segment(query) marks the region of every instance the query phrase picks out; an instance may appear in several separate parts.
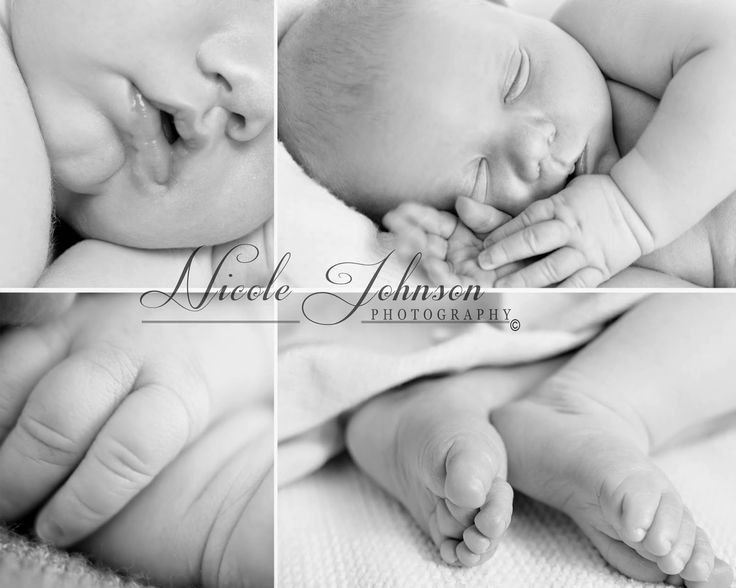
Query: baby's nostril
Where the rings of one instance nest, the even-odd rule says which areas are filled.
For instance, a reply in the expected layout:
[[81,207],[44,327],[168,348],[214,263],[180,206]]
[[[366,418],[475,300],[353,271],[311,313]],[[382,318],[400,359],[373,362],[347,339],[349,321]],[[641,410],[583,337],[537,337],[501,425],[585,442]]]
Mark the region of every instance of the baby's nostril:
[[237,132],[242,131],[246,128],[247,122],[244,116],[237,114],[233,113],[231,119],[231,130]]
[[215,78],[218,85],[220,85],[225,89],[227,93],[231,93],[233,89],[231,84],[230,83],[225,77],[220,74],[216,74]]

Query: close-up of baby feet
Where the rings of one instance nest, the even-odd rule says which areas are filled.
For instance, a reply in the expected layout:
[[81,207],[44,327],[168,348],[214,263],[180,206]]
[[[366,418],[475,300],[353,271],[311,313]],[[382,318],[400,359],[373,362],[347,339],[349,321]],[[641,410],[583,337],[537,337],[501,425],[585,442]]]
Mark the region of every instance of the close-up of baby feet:
[[568,514],[578,525],[610,565],[627,576],[644,581],[684,581],[686,586],[729,587],[732,577],[731,568],[716,557],[706,532],[697,525],[672,483],[640,447],[647,442],[644,433],[604,403],[576,394],[555,393],[553,386],[551,394],[540,393],[524,400],[504,406],[494,413],[493,422],[502,434],[509,452],[509,479],[517,489]]
[[511,520],[513,491],[505,479],[506,468],[504,444],[485,416],[461,404],[428,402],[438,384],[430,380],[413,384],[389,396],[377,398],[361,408],[351,417],[346,434],[348,449],[355,462],[402,503],[422,529],[430,536],[444,562],[471,567],[487,561],[494,553]]

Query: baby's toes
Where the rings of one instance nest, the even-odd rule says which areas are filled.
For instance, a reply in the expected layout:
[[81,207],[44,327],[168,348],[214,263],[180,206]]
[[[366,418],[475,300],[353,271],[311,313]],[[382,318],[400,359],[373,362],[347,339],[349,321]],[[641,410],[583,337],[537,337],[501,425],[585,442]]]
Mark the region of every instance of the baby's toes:
[[455,565],[459,563],[457,553],[456,554],[457,548],[460,543],[457,539],[445,539],[440,546],[440,555],[443,561],[448,564]]
[[473,567],[479,565],[483,560],[482,555],[472,552],[468,547],[465,542],[460,542],[456,548],[457,561],[466,567]]
[[452,538],[458,540],[461,538],[466,526],[460,523],[449,511],[444,501],[439,501],[436,510],[436,516],[437,528],[443,540],[446,538]]
[[513,497],[513,491],[510,485],[504,480],[500,478],[496,478],[488,495],[486,502],[474,519],[475,528],[486,537],[492,541],[496,541],[504,534],[510,523],[512,513]]
[[498,544],[497,540],[492,540],[481,532],[474,525],[467,528],[463,533],[463,542],[472,553],[482,556],[488,553],[493,546],[494,550]]
[[664,572],[670,575],[680,574],[691,557],[695,543],[696,531],[696,526],[692,516],[689,510],[685,509],[683,513],[680,527],[678,535],[671,550],[666,556],[658,558],[657,562],[660,569]]
[[617,530],[622,540],[628,543],[638,543],[644,540],[655,518],[662,494],[654,491],[635,489],[628,491],[625,482],[620,491],[624,492],[620,499],[613,498],[607,510],[610,514],[610,521]]
[[733,584],[734,574],[733,569],[729,564],[717,558],[716,557],[713,570],[708,580],[704,582],[694,581],[685,581],[686,588],[731,588]]
[[466,508],[455,505],[452,501],[445,499],[445,503],[450,514],[465,528],[472,526],[474,523],[474,519],[479,510],[478,508]]
[[672,492],[666,492],[662,494],[653,522],[647,532],[642,544],[646,550],[658,557],[663,557],[671,552],[678,538],[684,511],[684,506],[679,496]]
[[715,556],[708,537],[701,528],[697,528],[695,533],[694,544],[691,555],[680,574],[682,578],[688,581],[701,582],[708,580],[713,572],[715,565]]
[[485,502],[498,469],[494,462],[494,458],[497,452],[490,445],[474,439],[459,439],[447,453],[446,466],[445,497],[456,505],[466,508],[480,508]]

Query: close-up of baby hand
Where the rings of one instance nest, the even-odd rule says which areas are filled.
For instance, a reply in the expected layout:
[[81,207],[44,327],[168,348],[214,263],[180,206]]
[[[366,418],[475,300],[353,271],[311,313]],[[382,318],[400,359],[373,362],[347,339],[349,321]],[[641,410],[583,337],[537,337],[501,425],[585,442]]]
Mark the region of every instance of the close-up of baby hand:
[[35,530],[41,540],[59,546],[71,546],[105,524],[154,479],[205,427],[210,409],[209,389],[198,359],[183,342],[180,331],[176,337],[132,319],[125,297],[80,297],[67,312],[44,322],[8,329],[0,335],[0,520],[13,521],[27,516],[43,504],[35,520]]
[[611,178],[606,175],[585,175],[575,179],[562,191],[548,198],[534,202],[517,217],[490,233],[484,242],[484,249],[478,257],[479,267],[490,271],[511,263],[544,255],[523,268],[496,281],[495,287],[543,287],[558,284],[563,287],[596,287],[633,263],[643,254],[643,247],[633,227],[640,220]]
[[406,203],[388,213],[383,220],[383,225],[396,236],[396,250],[401,257],[409,259],[421,251],[422,257],[421,264],[431,282],[446,285],[450,284],[490,286],[500,277],[519,268],[518,263],[488,271],[483,270],[478,263],[478,257],[483,248],[483,240],[486,235],[511,218],[507,215],[489,206],[465,197],[459,197],[456,203],[457,216],[419,203]]

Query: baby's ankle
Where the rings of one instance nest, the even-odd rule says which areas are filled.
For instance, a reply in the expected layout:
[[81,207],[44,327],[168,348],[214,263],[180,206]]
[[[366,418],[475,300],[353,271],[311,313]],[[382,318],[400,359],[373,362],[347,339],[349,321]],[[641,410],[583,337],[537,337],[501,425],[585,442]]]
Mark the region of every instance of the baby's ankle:
[[[634,409],[618,399],[615,395],[608,396],[583,389],[568,383],[562,378],[556,376],[551,378],[526,397],[516,403],[522,419],[524,413],[531,415],[536,413],[546,422],[552,413],[557,418],[569,421],[569,427],[579,433],[585,430],[620,437],[643,453],[648,454],[651,448],[651,438],[645,423]],[[493,416],[493,422],[503,421],[506,417],[503,408]],[[512,404],[510,411],[515,410]],[[499,422],[499,426],[503,427],[503,423]]]

